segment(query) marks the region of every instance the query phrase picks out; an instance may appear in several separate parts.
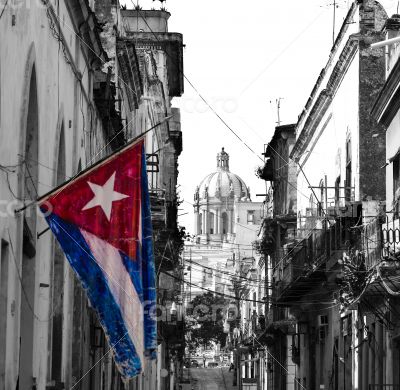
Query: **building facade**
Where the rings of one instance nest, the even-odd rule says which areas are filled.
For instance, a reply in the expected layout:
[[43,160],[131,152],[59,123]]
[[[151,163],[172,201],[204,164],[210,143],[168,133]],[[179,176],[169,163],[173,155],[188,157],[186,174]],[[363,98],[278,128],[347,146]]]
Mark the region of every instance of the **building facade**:
[[[79,389],[144,389],[171,389],[170,373],[163,379],[159,372],[171,362],[163,342],[159,343],[158,360],[148,364],[143,375],[124,384],[118,374],[102,330],[81,286],[69,266],[59,246],[47,229],[45,221],[33,205],[36,199],[141,134],[145,132],[153,220],[155,237],[171,234],[180,242],[176,218],[176,193],[177,159],[181,150],[180,112],[171,106],[172,97],[182,95],[182,36],[178,34],[172,38],[165,30],[169,13],[164,11],[141,11],[137,17],[147,24],[153,38],[147,37],[145,48],[137,46],[144,31],[125,29],[124,16],[117,1],[96,1],[80,2],[48,1],[17,4],[10,2],[5,5],[0,21],[0,27],[3,43],[0,48],[0,128],[2,217],[0,221],[1,253],[0,281],[1,296],[0,389],[60,389],[73,387]],[[167,256],[178,263],[179,249]],[[157,264],[161,263],[160,248],[155,247]]]
[[[256,376],[258,388],[275,389],[373,389],[396,388],[398,382],[394,378],[392,335],[389,320],[394,315],[377,273],[377,265],[383,261],[381,253],[381,217],[384,213],[385,193],[385,174],[381,168],[386,162],[388,142],[384,123],[370,113],[378,96],[382,99],[387,72],[383,49],[371,49],[370,44],[384,39],[387,16],[382,6],[376,1],[354,1],[350,8],[332,48],[328,59],[296,124],[283,129],[277,128],[265,154],[268,159],[260,171],[260,177],[272,185],[271,195],[267,200],[271,202],[272,216],[264,219],[264,230],[258,246],[272,269],[267,275],[267,290],[271,287],[266,306],[266,331],[258,339],[265,355],[264,377]],[[396,149],[395,142],[389,146]]]
[[186,244],[184,258],[187,265],[192,267],[188,275],[193,285],[189,289],[191,298],[204,293],[208,289],[228,296],[233,294],[233,286],[230,276],[234,275],[242,262],[253,257],[254,253],[252,243],[257,236],[261,221],[263,210],[262,202],[255,202],[251,201],[249,189],[241,178],[229,170],[229,154],[222,148],[221,152],[217,154],[217,166],[215,171],[207,175],[196,188],[194,196],[194,237],[193,242]]
[[[398,279],[399,269],[397,262],[399,250],[398,242],[399,222],[398,204],[399,192],[398,174],[399,170],[399,155],[398,150],[400,143],[398,134],[399,128],[397,121],[399,116],[398,97],[398,88],[400,84],[398,77],[399,59],[398,44],[385,46],[384,56],[386,67],[386,81],[372,109],[372,115],[386,128],[386,163],[382,164],[381,171],[385,171],[386,181],[386,213],[377,220],[372,222],[370,230],[374,232],[379,244],[377,250],[379,254],[377,261],[369,266],[375,266],[377,276],[368,287],[363,295],[363,300],[368,304],[372,299],[376,306],[376,310],[382,313],[380,321],[383,330],[378,334],[377,345],[371,345],[363,350],[363,361],[367,360],[372,355],[383,357],[373,376],[371,372],[362,379],[364,384],[367,380],[373,380],[376,384],[400,386],[400,377],[398,369],[400,356],[399,345],[399,312],[400,308],[398,299],[399,291]],[[387,19],[384,30],[386,40],[399,36],[400,20],[398,15],[394,15]],[[370,333],[374,330],[372,318],[371,320]],[[375,330],[380,328],[375,323]]]

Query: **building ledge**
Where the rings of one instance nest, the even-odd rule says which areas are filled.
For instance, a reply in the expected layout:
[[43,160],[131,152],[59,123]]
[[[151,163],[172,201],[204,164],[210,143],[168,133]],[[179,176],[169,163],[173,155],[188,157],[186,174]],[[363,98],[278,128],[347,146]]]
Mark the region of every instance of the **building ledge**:
[[380,123],[388,127],[397,113],[400,109],[400,56],[380,92],[378,97],[371,111],[372,116]]
[[183,59],[183,36],[179,33],[155,32],[137,32],[127,31],[126,33],[127,37],[135,41],[136,48],[139,52],[140,50],[157,49],[166,52],[166,57],[168,77],[169,95],[171,97],[178,97],[182,95],[184,91]]
[[134,42],[126,39],[117,38],[117,55],[121,71],[122,77],[127,86],[125,89],[128,99],[129,107],[131,111],[139,108],[139,100],[143,93],[143,85],[140,73],[139,63]]

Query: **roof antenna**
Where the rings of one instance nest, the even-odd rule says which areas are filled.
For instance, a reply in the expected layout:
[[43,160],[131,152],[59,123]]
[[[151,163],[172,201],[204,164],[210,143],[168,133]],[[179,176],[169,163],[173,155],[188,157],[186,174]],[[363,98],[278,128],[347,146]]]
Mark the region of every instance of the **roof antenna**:
[[280,126],[281,122],[280,115],[281,99],[282,100],[284,99],[280,97],[276,99],[277,115],[277,119],[278,119],[276,123],[278,124],[276,125]]

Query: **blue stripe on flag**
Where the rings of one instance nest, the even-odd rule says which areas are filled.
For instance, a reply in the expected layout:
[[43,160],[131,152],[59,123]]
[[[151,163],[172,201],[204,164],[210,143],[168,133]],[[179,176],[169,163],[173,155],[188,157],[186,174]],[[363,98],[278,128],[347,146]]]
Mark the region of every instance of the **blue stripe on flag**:
[[142,370],[140,358],[137,354],[135,346],[128,333],[128,329],[123,320],[121,311],[112,295],[103,272],[95,261],[91,252],[79,229],[74,225],[67,222],[52,214],[46,217],[47,221],[53,232],[56,236],[67,257],[70,264],[76,273],[87,293],[89,299],[92,306],[98,313],[100,322],[104,329],[110,345],[113,349],[115,362],[119,366],[121,374],[126,378],[129,378],[138,375]]
[[[143,302],[143,292],[142,273],[142,269],[141,265],[140,256],[134,260],[129,257],[125,254],[119,250],[125,268],[129,274],[132,281],[134,287],[139,297],[141,302]],[[140,248],[140,245],[137,246]]]
[[149,351],[156,349],[157,345],[157,325],[155,317],[156,315],[156,289],[155,266],[153,248],[152,226],[151,219],[150,197],[149,197],[146,162],[146,154],[143,145],[142,156],[142,240],[143,287],[144,302],[145,301],[144,313],[145,349]]

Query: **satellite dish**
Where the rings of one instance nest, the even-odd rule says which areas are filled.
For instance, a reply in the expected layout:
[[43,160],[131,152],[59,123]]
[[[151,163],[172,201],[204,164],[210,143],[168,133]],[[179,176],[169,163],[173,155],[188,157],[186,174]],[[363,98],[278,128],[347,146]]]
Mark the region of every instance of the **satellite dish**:
[[164,368],[160,370],[160,375],[163,379],[164,378],[168,376],[168,370]]

